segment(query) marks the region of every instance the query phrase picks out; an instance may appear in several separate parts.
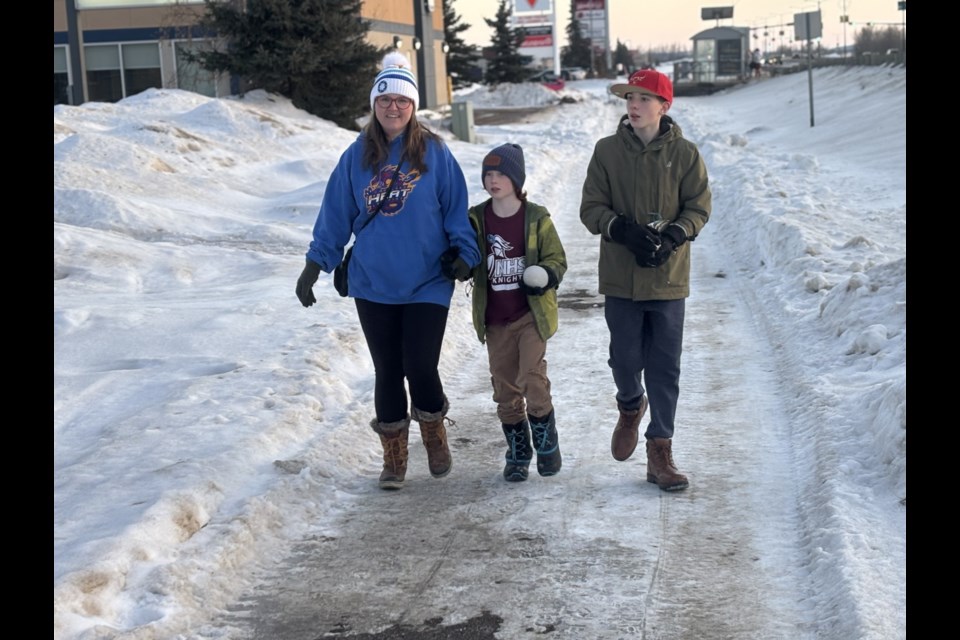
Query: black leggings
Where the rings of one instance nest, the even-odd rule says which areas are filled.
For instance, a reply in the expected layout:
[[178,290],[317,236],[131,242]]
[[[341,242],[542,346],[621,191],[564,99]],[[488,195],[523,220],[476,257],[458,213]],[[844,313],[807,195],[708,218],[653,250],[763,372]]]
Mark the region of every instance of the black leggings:
[[355,298],[359,320],[375,367],[375,408],[377,421],[385,423],[400,421],[407,417],[408,405],[404,379],[408,382],[412,405],[424,413],[441,412],[445,398],[438,370],[439,359],[448,315],[448,307],[431,303],[383,304]]

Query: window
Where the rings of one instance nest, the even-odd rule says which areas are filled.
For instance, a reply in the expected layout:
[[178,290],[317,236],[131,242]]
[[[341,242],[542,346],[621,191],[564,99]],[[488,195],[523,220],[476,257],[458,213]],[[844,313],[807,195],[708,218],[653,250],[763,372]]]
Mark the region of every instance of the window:
[[88,95],[89,101],[110,102],[119,101],[124,97],[120,69],[119,49],[117,45],[89,45],[84,47]]
[[69,67],[67,61],[67,49],[63,46],[54,46],[54,95],[53,104],[70,104],[70,96]]
[[695,60],[694,80],[698,82],[714,82],[716,78],[716,66],[714,55],[716,44],[716,40],[712,39],[703,39],[695,42],[694,60]]
[[162,88],[160,56],[158,43],[146,43],[144,44],[127,44],[121,45],[122,61],[125,87],[124,97],[134,95],[150,88]]
[[92,101],[115,102],[149,88],[162,88],[159,46],[156,42],[146,43],[115,45],[88,45],[84,47],[88,90],[88,99]]

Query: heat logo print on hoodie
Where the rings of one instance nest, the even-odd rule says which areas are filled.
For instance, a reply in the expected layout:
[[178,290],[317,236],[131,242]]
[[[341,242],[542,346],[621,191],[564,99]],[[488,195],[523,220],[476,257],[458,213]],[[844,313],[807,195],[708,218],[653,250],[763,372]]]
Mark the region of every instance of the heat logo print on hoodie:
[[405,202],[415,188],[421,176],[420,171],[413,168],[409,173],[397,172],[397,165],[386,165],[370,182],[364,191],[368,214],[372,214],[377,208],[381,201],[385,199],[380,214],[388,217],[398,215],[402,210]]
[[520,282],[525,266],[525,255],[514,257],[508,257],[507,253],[513,250],[513,246],[497,234],[487,234],[487,242],[490,249],[486,261],[489,281],[492,289],[496,291],[516,290],[520,288]]

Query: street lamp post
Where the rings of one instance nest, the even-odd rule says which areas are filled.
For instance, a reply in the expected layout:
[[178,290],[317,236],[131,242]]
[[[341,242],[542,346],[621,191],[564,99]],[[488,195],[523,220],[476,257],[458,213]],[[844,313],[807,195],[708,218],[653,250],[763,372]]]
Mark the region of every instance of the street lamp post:
[[901,12],[901,58],[905,58],[905,22],[906,0],[902,0],[898,2],[898,8]]

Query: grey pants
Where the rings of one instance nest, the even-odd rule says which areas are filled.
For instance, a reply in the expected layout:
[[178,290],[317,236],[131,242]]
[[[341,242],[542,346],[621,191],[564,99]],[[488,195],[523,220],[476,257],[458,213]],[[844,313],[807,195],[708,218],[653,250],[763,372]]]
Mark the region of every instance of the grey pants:
[[644,392],[648,397],[650,421],[645,433],[646,438],[672,438],[678,397],[685,307],[685,299],[662,301],[637,301],[607,296],[605,300],[605,317],[610,334],[609,361],[617,391],[616,397],[619,407],[628,410],[637,409]]

